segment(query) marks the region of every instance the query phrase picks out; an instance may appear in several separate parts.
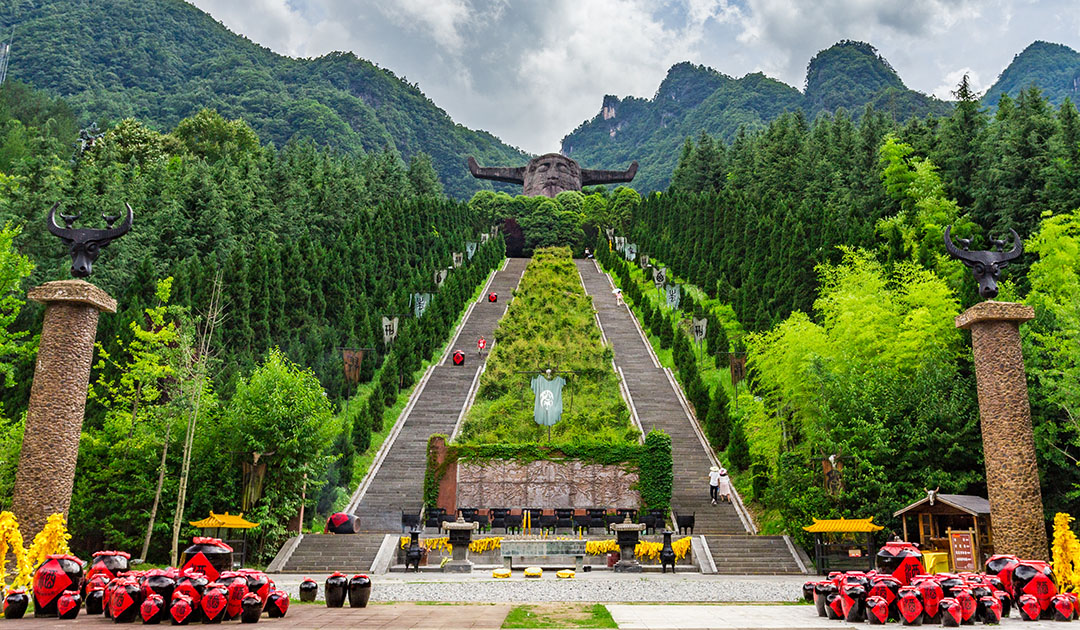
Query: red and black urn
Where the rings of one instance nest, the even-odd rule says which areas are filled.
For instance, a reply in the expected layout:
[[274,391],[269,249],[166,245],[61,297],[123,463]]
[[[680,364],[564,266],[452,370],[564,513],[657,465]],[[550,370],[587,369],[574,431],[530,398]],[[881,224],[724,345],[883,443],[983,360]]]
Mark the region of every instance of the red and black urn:
[[57,600],[58,619],[69,620],[77,618],[81,606],[82,600],[77,589],[65,590]]
[[842,609],[845,621],[850,622],[859,622],[864,621],[866,617],[865,610],[865,601],[867,594],[867,589],[861,583],[847,583],[842,586],[840,590]]
[[981,612],[980,618],[984,624],[991,625],[995,625],[1000,623],[1002,615],[1002,608],[1000,600],[992,595],[980,598],[979,605]]
[[834,591],[829,593],[826,597],[826,606],[827,618],[831,620],[843,620],[843,613],[842,598],[840,594]]
[[82,563],[77,557],[63,554],[48,555],[46,560],[35,572],[33,580],[34,612],[34,617],[54,617],[58,616],[57,604],[60,597],[66,590],[78,588],[83,576]]
[[169,607],[169,616],[172,620],[173,625],[186,625],[199,618],[200,614],[191,597],[180,591],[174,591],[173,598]]
[[905,542],[887,542],[879,551],[877,555],[877,568],[879,573],[891,575],[900,581],[901,585],[909,585],[914,577],[922,572],[922,554],[913,544]]
[[[103,576],[108,581],[115,579],[124,573],[130,570],[130,554],[122,551],[98,551],[93,554],[90,564],[90,568],[86,571],[86,584],[96,576]],[[86,588],[83,589],[85,595]]]
[[243,596],[242,603],[242,611],[240,617],[242,623],[257,623],[263,611],[263,599],[257,594],[253,592],[248,592]]
[[24,615],[29,604],[29,596],[25,589],[9,589],[3,603],[3,611],[5,619],[21,619]]
[[915,626],[922,625],[924,608],[919,589],[913,586],[902,586],[899,591],[898,607],[902,624],[908,626]]
[[176,580],[167,573],[169,572],[159,569],[155,569],[148,572],[145,576],[142,585],[148,597],[152,592],[160,595],[163,601],[162,603],[171,602],[173,593],[176,587]]
[[994,595],[999,601],[1001,605],[1001,617],[1009,617],[1011,612],[1012,604],[1012,598],[1008,593],[1003,590],[995,591]]
[[135,578],[122,578],[109,583],[117,585],[112,590],[109,602],[110,615],[116,623],[133,623],[138,616],[143,597],[143,591]]
[[1034,595],[1026,594],[1022,594],[1017,601],[1017,607],[1020,613],[1021,619],[1025,621],[1034,621],[1038,620],[1041,614],[1041,607],[1037,599]]
[[220,623],[224,620],[228,603],[228,594],[226,588],[221,584],[217,582],[211,582],[206,588],[203,594],[200,604],[200,609],[202,613],[204,623],[210,623],[215,624]]
[[166,600],[159,594],[155,592],[151,592],[145,598],[140,606],[140,615],[143,624],[159,624],[165,616],[166,610]]
[[958,601],[952,597],[948,597],[943,599],[940,603],[942,618],[942,625],[946,627],[960,627],[962,620],[962,609]]
[[196,572],[201,573],[210,581],[216,581],[222,572],[231,570],[233,561],[233,548],[219,539],[207,537],[193,537],[193,544],[184,550],[180,560],[181,572]]
[[359,521],[358,517],[342,512],[331,514],[324,528],[324,533],[339,534],[354,534],[358,531]]
[[837,592],[837,587],[832,581],[818,581],[814,588],[814,603],[819,617],[827,617],[826,606],[826,598],[829,593]]
[[1019,561],[1018,557],[1014,555],[1004,554],[997,554],[990,557],[986,562],[985,570],[987,574],[994,576],[1001,580],[1004,590],[1015,598],[1016,594],[1012,582],[1012,573]]
[[231,620],[239,617],[242,611],[243,603],[243,598],[248,592],[247,580],[243,576],[236,574],[235,577],[227,578],[225,582],[228,602],[226,612],[226,620]]
[[890,619],[898,620],[900,616],[898,605],[899,591],[901,585],[899,581],[891,575],[879,575],[874,577],[872,585],[868,595],[881,597],[885,599],[890,609],[889,616]]
[[1077,594],[1073,592],[1067,592],[1062,594],[1069,598],[1073,606],[1073,619],[1080,618],[1080,601]]
[[814,587],[817,581],[808,581],[803,584],[802,589],[802,593],[805,601],[809,603],[814,603]]
[[883,625],[888,621],[889,607],[884,598],[877,596],[872,596],[866,598],[866,614],[867,620],[870,625]]
[[357,574],[352,577],[349,582],[349,602],[351,608],[365,608],[369,600],[372,587],[372,581],[367,575],[361,574]]
[[962,616],[961,623],[964,625],[973,625],[976,619],[977,601],[972,594],[970,586],[954,588],[954,598],[960,606]]
[[201,620],[201,611],[200,607],[202,596],[208,584],[208,580],[203,574],[195,572],[182,573],[177,579],[176,586],[173,592],[173,599],[175,600],[178,594],[184,595],[190,599],[190,606],[192,610],[192,616],[189,620],[193,622]]
[[326,605],[329,608],[339,608],[343,607],[348,587],[348,578],[343,574],[339,572],[334,572],[325,580],[324,590]]
[[299,586],[299,598],[301,602],[313,602],[316,600],[318,587],[317,582],[306,576]]
[[498,294],[494,292],[490,292],[488,295],[488,301],[491,303],[496,303],[498,299]]
[[288,594],[284,591],[278,590],[272,590],[265,605],[265,609],[269,618],[282,618],[287,614],[290,602]]
[[1049,562],[1025,560],[1017,564],[1013,571],[1012,580],[1015,595],[1029,594],[1035,597],[1039,604],[1042,618],[1048,619],[1053,615],[1051,601],[1057,593],[1056,583]]
[[1072,601],[1065,595],[1059,594],[1052,597],[1051,602],[1052,613],[1054,621],[1064,622],[1073,620],[1074,610]]
[[965,580],[959,576],[954,574],[940,574],[938,582],[942,588],[945,597],[954,598],[955,594],[953,589],[967,585],[966,584]]
[[944,592],[940,585],[934,579],[924,579],[919,581],[916,585],[922,598],[924,613],[924,623],[931,624],[941,624],[941,617],[940,603],[944,596]]

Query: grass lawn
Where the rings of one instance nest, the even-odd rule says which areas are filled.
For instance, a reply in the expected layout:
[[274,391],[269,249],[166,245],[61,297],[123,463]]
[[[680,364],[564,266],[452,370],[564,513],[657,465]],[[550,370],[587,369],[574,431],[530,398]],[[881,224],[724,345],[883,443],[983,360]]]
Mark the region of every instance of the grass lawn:
[[502,628],[506,629],[515,628],[618,628],[612,617],[603,604],[547,603],[532,605],[523,605],[513,608],[504,620]]

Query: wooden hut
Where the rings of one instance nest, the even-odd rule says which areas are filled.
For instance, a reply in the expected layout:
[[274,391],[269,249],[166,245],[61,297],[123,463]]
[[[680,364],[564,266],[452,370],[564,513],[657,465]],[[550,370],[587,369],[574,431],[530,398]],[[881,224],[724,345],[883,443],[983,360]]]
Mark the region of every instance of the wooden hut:
[[901,518],[904,540],[911,542],[918,542],[925,557],[937,553],[948,554],[949,564],[952,570],[981,570],[987,558],[994,553],[989,501],[980,496],[928,493],[928,496],[895,512],[893,516]]
[[804,527],[805,531],[815,534],[815,564],[820,575],[826,575],[833,570],[869,570],[875,567],[877,548],[874,538],[874,533],[884,528],[873,523],[873,517],[863,519],[815,519],[812,525]]

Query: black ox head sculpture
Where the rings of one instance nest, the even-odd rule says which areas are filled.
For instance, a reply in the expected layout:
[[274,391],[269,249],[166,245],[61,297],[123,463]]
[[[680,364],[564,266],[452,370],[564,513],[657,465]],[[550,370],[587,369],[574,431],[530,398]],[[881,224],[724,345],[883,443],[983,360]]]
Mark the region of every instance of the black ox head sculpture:
[[970,239],[958,239],[963,249],[956,248],[950,236],[951,225],[946,228],[944,235],[944,240],[947,252],[953,257],[958,259],[971,269],[974,277],[979,285],[979,295],[986,299],[992,299],[998,295],[997,282],[999,278],[1001,268],[1005,267],[1009,262],[1020,257],[1023,252],[1023,244],[1015,230],[1009,229],[1013,239],[1012,250],[1004,251],[1005,244],[1004,240],[992,240],[991,243],[996,247],[996,251],[969,251]]
[[72,259],[71,274],[78,278],[85,278],[91,275],[93,263],[97,258],[101,250],[114,240],[124,235],[131,229],[133,221],[133,210],[126,202],[127,215],[121,225],[114,228],[113,225],[121,216],[103,216],[109,229],[73,229],[73,224],[82,215],[60,215],[66,226],[61,228],[55,221],[56,212],[60,205],[58,201],[49,212],[47,223],[49,232],[61,239],[68,248]]

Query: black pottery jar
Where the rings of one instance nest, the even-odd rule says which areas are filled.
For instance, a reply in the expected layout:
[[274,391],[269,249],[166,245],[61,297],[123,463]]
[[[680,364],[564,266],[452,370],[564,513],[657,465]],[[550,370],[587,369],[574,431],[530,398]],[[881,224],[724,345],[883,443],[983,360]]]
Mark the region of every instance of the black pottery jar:
[[1041,611],[1040,616],[1045,619],[1050,619],[1053,615],[1051,600],[1057,593],[1056,581],[1048,562],[1025,560],[1016,565],[1012,574],[1012,580],[1015,596],[1026,595],[1031,595],[1037,600]]
[[802,589],[803,596],[804,600],[808,603],[814,603],[814,590],[817,583],[816,581],[808,581],[803,584]]
[[328,519],[324,529],[324,533],[333,534],[353,534],[357,533],[359,526],[359,520],[356,516],[347,514],[343,512],[339,512],[331,515]]
[[985,572],[990,575],[994,576],[1001,580],[1003,586],[1002,590],[1013,596],[1014,598],[1018,596],[1014,590],[1012,582],[1012,574],[1015,568],[1020,562],[1018,556],[1007,554],[997,554],[992,556],[986,561]]
[[265,605],[265,609],[269,618],[282,618],[287,614],[290,601],[287,593],[280,590],[275,590],[270,593],[268,600]]
[[269,578],[265,572],[251,569],[241,569],[239,572],[245,579],[247,583],[247,590],[258,595],[264,606],[268,598],[271,588]]
[[113,590],[109,602],[110,614],[115,623],[133,623],[138,616],[143,597],[143,592],[135,578],[123,578],[115,580],[116,586]]
[[833,591],[826,596],[826,606],[827,618],[831,620],[843,620],[843,611],[841,595],[837,592]]
[[372,580],[366,575],[362,574],[358,574],[353,576],[349,582],[349,591],[348,595],[351,608],[365,608],[369,600],[372,587]]
[[318,586],[316,581],[306,576],[299,586],[299,598],[301,602],[312,602],[316,601]]
[[81,582],[83,572],[82,563],[79,559],[73,556],[62,554],[47,555],[46,561],[35,571],[33,580],[34,612],[34,617],[54,617],[58,616],[57,604],[60,597],[66,590],[77,588]]
[[142,586],[148,593],[155,593],[161,596],[163,602],[171,602],[173,593],[176,587],[176,580],[163,570],[155,569],[146,573]]
[[854,623],[864,621],[866,617],[865,608],[865,601],[867,594],[867,590],[861,583],[847,583],[842,586],[840,590],[842,606],[845,621]]
[[979,607],[982,612],[980,619],[985,625],[995,625],[1000,624],[1002,613],[1002,606],[1000,600],[991,595],[981,598],[979,602]]
[[1053,620],[1063,622],[1072,621],[1074,609],[1071,601],[1066,595],[1058,594],[1053,597],[1051,601],[1051,606],[1053,610]]
[[941,616],[940,603],[944,596],[944,592],[939,583],[929,578],[918,580],[915,586],[918,589],[921,596],[924,610],[924,623],[936,625],[941,623]]
[[879,573],[893,576],[904,586],[910,585],[912,579],[922,571],[922,554],[913,544],[904,542],[887,542],[879,551],[877,555],[877,569]]
[[187,625],[192,621],[198,619],[200,614],[192,599],[182,592],[174,591],[173,599],[169,607],[169,615],[173,625]]
[[900,593],[898,605],[902,624],[906,626],[918,626],[923,624],[923,618],[924,608],[919,589],[912,586],[905,586],[900,588]]
[[81,607],[82,599],[79,594],[79,590],[73,589],[65,590],[57,600],[58,619],[69,620],[77,618],[79,612]]
[[86,571],[86,579],[88,582],[96,576],[100,575],[104,577],[109,581],[115,579],[130,570],[130,554],[122,551],[98,551],[93,554],[90,564],[90,568]]
[[211,582],[206,588],[203,594],[200,605],[204,623],[218,624],[224,620],[228,601],[228,596],[226,588],[222,584],[215,582]]
[[233,549],[219,539],[207,537],[193,537],[193,545],[184,550],[180,560],[181,572],[200,572],[210,581],[216,581],[223,572],[231,570],[233,559]]
[[960,608],[962,617],[961,622],[962,625],[973,625],[975,620],[977,609],[977,602],[972,594],[970,586],[954,588],[954,597]]
[[29,597],[25,589],[10,589],[5,597],[3,605],[3,611],[5,619],[21,619],[24,615],[29,604]]
[[144,625],[160,624],[166,611],[166,600],[159,594],[155,592],[147,595],[140,607],[140,616]]
[[326,579],[324,587],[324,594],[327,608],[339,608],[343,607],[346,595],[348,584],[348,578],[343,574],[336,571]]
[[827,580],[816,582],[814,590],[814,603],[819,617],[827,617],[827,596],[831,593],[837,592],[837,586],[832,582]]
[[242,611],[240,617],[242,623],[257,623],[263,611],[263,600],[259,595],[253,592],[247,592],[242,599]]
[[962,612],[960,604],[953,597],[946,597],[940,603],[942,615],[942,625],[945,627],[960,627],[962,620]]
[[884,625],[888,621],[889,607],[885,599],[879,596],[866,597],[866,614],[867,620],[870,625]]
[[873,579],[871,588],[867,596],[878,596],[884,598],[889,607],[889,619],[899,620],[900,616],[898,605],[900,583],[897,579],[890,575],[876,575]]
[[1012,604],[1012,598],[1008,593],[1003,590],[994,591],[994,596],[1001,602],[1001,617],[1009,617],[1011,612]]
[[224,583],[227,591],[227,599],[226,620],[231,620],[240,616],[243,606],[243,598],[248,592],[247,580],[242,576],[237,574]]
[[189,598],[192,610],[191,622],[199,621],[201,618],[201,612],[200,607],[202,596],[209,582],[203,574],[195,572],[187,572],[180,575],[176,581],[176,587],[173,592],[173,600],[180,594]]

